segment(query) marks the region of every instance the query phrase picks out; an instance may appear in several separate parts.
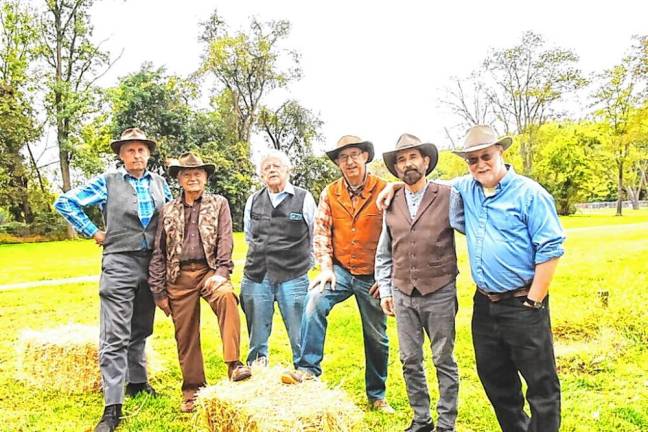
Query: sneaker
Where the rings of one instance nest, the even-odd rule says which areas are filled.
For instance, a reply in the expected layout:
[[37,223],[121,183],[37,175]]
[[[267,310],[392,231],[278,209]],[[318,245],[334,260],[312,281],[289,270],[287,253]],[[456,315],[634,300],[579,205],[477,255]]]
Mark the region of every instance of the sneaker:
[[376,400],[375,400],[370,403],[372,410],[380,412],[386,414],[393,414],[396,412],[395,411],[389,404],[385,399],[378,399]]
[[281,382],[285,384],[298,384],[303,382],[307,380],[315,380],[317,379],[313,373],[309,371],[299,370],[291,370],[289,371],[285,371],[281,376]]

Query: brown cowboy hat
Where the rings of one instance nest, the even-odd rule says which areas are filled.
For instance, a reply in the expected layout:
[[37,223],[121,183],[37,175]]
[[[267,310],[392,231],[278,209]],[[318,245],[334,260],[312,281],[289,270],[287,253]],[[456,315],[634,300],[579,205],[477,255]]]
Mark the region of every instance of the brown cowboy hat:
[[418,149],[423,156],[428,156],[430,159],[425,175],[427,176],[436,167],[438,160],[438,151],[435,145],[431,143],[423,143],[417,136],[406,133],[400,136],[396,144],[395,150],[383,153],[383,159],[387,168],[397,179],[399,176],[395,168],[397,153],[400,151],[408,149]]
[[201,168],[206,171],[208,176],[211,176],[214,172],[216,168],[214,164],[208,163],[203,163],[200,157],[197,156],[190,152],[182,154],[178,159],[172,159],[168,167],[168,172],[169,176],[173,177],[177,177],[177,175],[181,169],[197,168]]
[[508,149],[512,143],[512,139],[510,136],[498,137],[493,128],[487,125],[476,125],[469,129],[465,138],[464,137],[463,149],[454,150],[453,153],[465,159],[466,153],[483,149],[497,144],[502,146],[504,150]]
[[112,141],[110,145],[115,154],[119,154],[121,146],[126,143],[133,142],[137,141],[146,144],[149,148],[149,150],[152,154],[156,148],[156,143],[152,140],[148,139],[142,130],[138,128],[128,128],[123,131],[121,135],[119,140]]
[[347,148],[351,147],[355,147],[359,148],[363,151],[367,152],[369,155],[367,162],[368,163],[372,161],[374,157],[374,151],[373,144],[369,141],[365,141],[360,138],[356,136],[350,135],[346,135],[339,139],[334,150],[325,151],[327,155],[334,163],[338,163],[336,161],[340,152]]

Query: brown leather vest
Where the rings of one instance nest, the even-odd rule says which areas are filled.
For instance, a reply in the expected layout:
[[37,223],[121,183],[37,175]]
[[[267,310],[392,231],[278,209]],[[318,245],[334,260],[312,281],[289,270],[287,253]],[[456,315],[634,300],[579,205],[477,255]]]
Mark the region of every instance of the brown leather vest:
[[385,181],[369,173],[362,194],[354,208],[343,177],[327,186],[327,191],[332,220],[332,235],[333,255],[334,259],[353,275],[373,275],[376,249],[382,228],[382,212],[376,207],[376,198],[386,185]]
[[454,236],[449,220],[449,207],[450,187],[429,182],[423,196],[415,218],[411,219],[403,189],[396,192],[392,206],[386,212],[386,221],[392,240],[392,257],[393,261],[392,282],[394,286],[407,295],[411,295],[415,287],[423,295],[429,294],[443,287],[455,279],[458,272]]

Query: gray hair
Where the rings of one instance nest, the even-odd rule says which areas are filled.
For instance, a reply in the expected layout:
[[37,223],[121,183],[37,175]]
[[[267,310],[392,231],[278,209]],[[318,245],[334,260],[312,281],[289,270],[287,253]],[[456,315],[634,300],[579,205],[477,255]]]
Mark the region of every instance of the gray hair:
[[281,163],[284,166],[290,170],[293,167],[288,156],[285,152],[275,149],[270,149],[262,154],[258,161],[256,166],[258,175],[261,176],[262,172],[262,166],[264,162],[268,159],[272,157],[277,158]]

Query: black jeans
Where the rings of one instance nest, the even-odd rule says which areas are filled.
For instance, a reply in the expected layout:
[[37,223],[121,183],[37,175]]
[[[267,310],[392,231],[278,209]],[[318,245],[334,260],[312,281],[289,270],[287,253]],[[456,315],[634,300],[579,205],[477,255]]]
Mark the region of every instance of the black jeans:
[[[538,310],[523,305],[524,298],[512,298],[493,303],[485,296],[477,291],[474,297],[472,325],[473,342],[478,374],[487,395],[494,408],[498,421],[503,432],[557,432],[560,427],[560,385],[556,370],[549,313],[548,296],[544,301],[544,307]],[[531,418],[523,411],[524,399],[521,388],[520,374],[524,379],[527,385],[526,397],[531,410]]]

